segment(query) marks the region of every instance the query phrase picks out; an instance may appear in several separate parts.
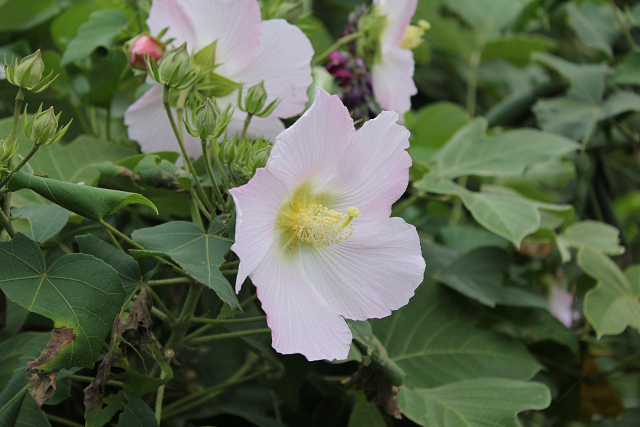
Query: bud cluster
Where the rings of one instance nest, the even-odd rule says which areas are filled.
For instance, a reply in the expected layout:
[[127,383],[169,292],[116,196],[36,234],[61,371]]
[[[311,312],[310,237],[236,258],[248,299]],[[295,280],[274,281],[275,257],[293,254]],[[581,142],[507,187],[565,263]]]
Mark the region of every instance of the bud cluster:
[[165,52],[160,61],[159,66],[153,57],[147,56],[144,58],[150,77],[157,82],[166,86],[179,90],[185,89],[192,85],[194,82],[205,74],[210,72],[210,68],[199,71],[195,68],[190,67],[191,60],[185,42],[179,47]]
[[5,139],[0,141],[0,162],[5,162],[13,157],[19,148],[19,144],[17,143],[17,139],[7,147],[7,143],[10,142],[10,136]]
[[223,112],[220,111],[215,100],[213,101],[208,97],[204,104],[192,110],[191,117],[191,125],[185,116],[184,123],[188,133],[195,137],[199,137],[202,140],[206,140],[207,138],[216,139],[225,133],[233,115],[233,111],[229,103]]
[[58,76],[53,77],[53,70],[47,77],[42,78],[45,66],[41,56],[41,52],[38,48],[36,52],[24,58],[18,63],[18,59],[13,57],[8,65],[5,57],[5,64],[4,66],[6,78],[11,84],[34,93],[39,93],[45,90]]
[[27,119],[27,106],[25,106],[22,120],[23,126],[23,131],[26,137],[40,145],[50,145],[59,141],[66,132],[71,124],[72,120],[62,129],[58,130],[58,123],[61,113],[56,116],[52,107],[43,112],[41,104],[36,114],[32,115],[31,118]]
[[271,153],[272,145],[268,140],[261,137],[256,140],[246,138],[240,142],[239,137],[236,136],[231,139],[224,138],[222,142],[218,144],[214,142],[211,146],[214,156],[218,156],[222,162],[226,163],[228,168],[231,182],[233,187],[246,184],[254,175],[257,169],[265,166]]
[[281,99],[277,99],[273,101],[265,107],[265,105],[267,98],[267,94],[264,85],[264,81],[261,81],[260,83],[249,88],[246,96],[244,99],[245,105],[242,104],[242,87],[239,88],[238,95],[238,108],[254,116],[262,117],[266,117],[270,115],[281,101]]

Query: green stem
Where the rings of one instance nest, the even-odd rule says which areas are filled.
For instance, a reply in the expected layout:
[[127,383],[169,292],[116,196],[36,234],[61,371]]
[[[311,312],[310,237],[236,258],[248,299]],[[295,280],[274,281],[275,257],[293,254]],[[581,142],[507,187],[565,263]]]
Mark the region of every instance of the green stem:
[[192,188],[188,194],[188,199],[189,209],[191,217],[193,223],[199,226],[204,230],[204,226],[200,214],[197,202],[196,203],[197,197]]
[[207,325],[201,327],[197,329],[193,332],[185,336],[184,341],[188,342],[194,338],[201,336],[203,334],[216,326],[217,325],[209,324],[205,324]]
[[177,354],[180,349],[185,334],[189,326],[189,321],[193,316],[195,312],[199,298],[204,288],[203,284],[197,282],[193,282],[190,287],[181,312],[173,327],[172,332],[167,342],[164,346],[165,350],[172,349]]
[[334,43],[333,45],[311,61],[311,66],[318,65],[323,61],[334,51],[340,48],[341,46],[359,38],[363,34],[359,32],[355,32],[344,36]]
[[186,151],[181,133],[176,125],[170,106],[170,94],[171,88],[165,84],[163,91],[163,104],[174,133],[178,141],[181,151],[184,163],[188,166],[189,171],[194,178],[196,185],[197,195],[210,212],[215,212],[215,210],[208,199],[200,182],[194,167]]
[[614,0],[609,0],[609,2],[614,11],[618,23],[622,29],[628,42],[632,49],[636,49],[638,47],[629,30],[620,12],[620,11],[616,5]]
[[44,413],[47,420],[51,421],[68,426],[73,427],[84,427],[84,426],[75,422],[66,419],[61,417],[56,416],[46,413]]
[[154,315],[164,322],[168,324],[171,323],[169,320],[167,315],[162,312],[162,311],[155,307],[151,307],[150,312],[150,313]]
[[0,181],[0,188],[7,184],[13,174],[21,169],[31,158],[37,152],[40,147],[40,145],[35,142],[30,151],[16,167],[10,171],[8,175]]
[[226,173],[225,173],[219,158],[218,151],[219,150],[212,150],[212,156],[221,175],[221,176],[223,183],[223,189],[226,193],[231,188],[229,183],[227,179]]
[[257,294],[253,294],[252,296],[248,298],[244,301],[241,304],[241,308],[245,308],[246,306],[252,302],[257,299]]
[[10,222],[9,218],[5,215],[4,211],[0,209],[0,222],[9,235],[12,240],[16,236],[16,232],[11,223]]
[[392,211],[391,216],[397,216],[414,203],[415,201],[419,199],[419,197],[417,193],[412,195],[393,208]]
[[[462,199],[459,197],[455,198],[453,207],[452,211],[452,215],[450,223],[453,226],[458,224],[462,218]],[[467,180],[468,178],[465,176],[459,178],[459,185],[466,188]]]
[[468,113],[471,117],[475,117],[475,111],[477,91],[477,72],[480,64],[481,56],[481,52],[479,49],[475,49],[471,55],[469,62],[469,76],[468,80],[467,105],[467,109]]
[[150,286],[146,286],[150,293],[154,302],[155,306],[167,317],[169,321],[169,323],[174,324],[176,321],[176,319],[172,312],[168,309],[161,299],[157,294]]
[[213,341],[228,339],[236,338],[251,335],[272,333],[269,328],[260,328],[262,329],[249,330],[233,332],[229,333],[212,335],[203,337],[195,338],[190,341],[190,344],[194,345],[201,344]]
[[169,419],[174,417],[201,405],[207,402],[217,395],[221,393],[228,388],[239,384],[244,383],[273,371],[273,368],[266,368],[259,371],[241,378],[237,378],[236,375],[224,383],[204,390],[185,397],[174,402],[166,407],[165,410],[164,419]]
[[220,206],[224,206],[224,200],[217,183],[213,170],[211,166],[211,161],[210,150],[209,152],[207,141],[201,139],[201,142],[204,159],[205,166],[208,174],[212,183],[213,188],[216,198],[217,202]]
[[194,194],[195,195],[194,199],[197,206],[200,211],[205,217],[209,222],[213,219],[209,213],[204,205],[203,205],[193,189],[191,189],[190,192],[193,198]]
[[103,229],[115,247],[119,250],[126,253],[113,234],[109,229],[103,226]]
[[107,106],[106,111],[105,127],[106,129],[106,138],[107,140],[111,140],[111,130],[110,132],[111,124],[111,108]]
[[223,275],[229,275],[236,274],[238,273],[238,269],[232,269],[222,270],[222,269],[220,270]]
[[247,113],[247,116],[244,122],[243,130],[242,131],[240,141],[243,141],[245,138],[246,133],[251,121],[253,114],[249,113]]
[[256,322],[266,320],[266,316],[259,316],[257,317],[248,318],[232,319],[213,319],[198,317],[192,317],[191,321],[196,323],[215,324],[236,324]]
[[[12,127],[12,131],[9,145],[13,144],[13,143],[17,138],[17,131],[21,110],[21,106],[24,99],[25,93],[25,89],[19,87],[15,100],[13,120]],[[5,194],[3,207],[4,213],[7,217],[10,217],[10,211],[12,194],[13,193],[9,192]],[[12,171],[12,157],[7,162],[7,170]]]
[[177,278],[166,279],[156,280],[150,280],[145,283],[149,286],[171,285],[176,284],[188,284],[192,282],[192,280],[188,278],[184,277],[181,277]]
[[[163,399],[165,390],[165,386],[163,383],[163,385],[159,387],[157,391],[157,395],[155,407],[155,416],[159,427],[160,424],[162,411]],[[163,369],[160,374],[160,378],[163,379],[166,377],[166,373]]]
[[[77,381],[86,383],[90,383],[96,380],[95,379],[94,377],[78,375],[72,374],[73,375],[68,375],[66,378]],[[121,388],[125,387],[124,386],[123,382],[113,380],[109,380],[104,384]]]

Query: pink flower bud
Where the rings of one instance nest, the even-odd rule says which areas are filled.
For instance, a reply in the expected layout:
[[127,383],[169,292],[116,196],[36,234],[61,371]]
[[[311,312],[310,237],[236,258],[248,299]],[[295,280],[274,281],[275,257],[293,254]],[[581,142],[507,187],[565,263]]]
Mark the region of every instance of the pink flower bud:
[[145,56],[146,57],[152,58],[157,61],[162,57],[164,48],[163,44],[155,38],[145,35],[141,35],[129,42],[125,46],[125,50],[129,50],[130,64],[134,67],[146,70]]

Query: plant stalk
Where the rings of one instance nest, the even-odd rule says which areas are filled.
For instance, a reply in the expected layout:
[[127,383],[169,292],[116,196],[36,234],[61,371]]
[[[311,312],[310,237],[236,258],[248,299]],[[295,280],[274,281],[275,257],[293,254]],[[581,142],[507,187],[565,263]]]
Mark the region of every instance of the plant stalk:
[[215,324],[238,324],[256,322],[266,320],[266,316],[259,316],[257,317],[248,318],[232,319],[213,319],[198,317],[192,317],[191,321],[196,323]]
[[204,288],[203,284],[197,282],[193,282],[190,287],[181,312],[175,323],[168,341],[164,346],[165,350],[172,349],[176,355],[181,348],[184,336],[189,326],[189,321],[194,315],[201,294]]
[[224,206],[224,200],[217,183],[213,170],[211,166],[211,161],[210,150],[209,152],[207,141],[201,139],[201,142],[204,159],[205,166],[213,186],[213,190],[215,194],[217,202],[220,206]]
[[244,122],[244,124],[240,139],[240,141],[244,141],[246,134],[247,131],[253,116],[253,114],[249,113],[247,113],[247,116]]
[[251,335],[272,333],[268,327],[259,329],[240,331],[222,334],[211,335],[197,338],[193,338],[190,342],[190,344],[201,344],[213,341],[228,339],[236,338]]
[[[9,145],[13,144],[13,143],[17,138],[17,132],[18,124],[20,116],[22,103],[23,102],[26,90],[22,88],[19,88],[15,99],[14,112],[12,127],[12,131]],[[10,210],[12,194],[10,191],[5,194],[3,210],[6,217],[10,217]],[[12,159],[7,160],[7,170],[12,171]]]
[[0,181],[0,188],[5,186],[8,182],[13,174],[22,168],[31,158],[37,152],[40,147],[40,145],[35,142],[30,151],[16,167],[10,171],[8,175]]
[[335,51],[343,45],[355,40],[363,34],[359,32],[355,32],[344,36],[335,42],[333,45],[311,61],[311,66],[319,65],[323,61],[334,51]]

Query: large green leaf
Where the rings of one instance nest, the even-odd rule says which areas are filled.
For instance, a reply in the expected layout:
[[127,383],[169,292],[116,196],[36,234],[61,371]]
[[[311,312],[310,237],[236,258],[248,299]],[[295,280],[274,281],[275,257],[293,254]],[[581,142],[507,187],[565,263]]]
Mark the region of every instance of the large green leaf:
[[386,427],[386,424],[375,402],[369,402],[363,392],[360,391],[355,393],[356,401],[350,416],[348,427]]
[[67,223],[69,216],[69,211],[56,205],[45,205],[33,204],[21,208],[13,209],[12,214],[13,218],[18,216],[28,222],[30,230],[22,232],[29,238],[37,242],[44,243],[58,233]]
[[578,262],[583,271],[598,281],[597,285],[585,295],[584,312],[587,319],[594,328],[599,338],[605,335],[616,335],[622,332],[628,325],[640,330],[640,274],[639,276],[640,266],[636,265],[629,268],[625,275],[611,259],[599,250],[588,247],[583,247],[578,254]]
[[[547,308],[546,302],[539,297],[527,291],[513,287],[502,286],[503,276],[512,263],[508,252],[499,248],[485,247],[473,250],[438,271],[432,273],[432,279],[444,284],[468,297],[478,300],[482,304],[492,307],[499,305],[511,306]],[[426,255],[424,259],[430,259]]]
[[24,0],[3,0],[0,4],[0,32],[20,30],[25,30],[33,27],[47,20],[59,12],[59,6],[55,0],[30,0],[25,2]]
[[495,37],[517,17],[531,0],[445,0],[444,4],[465,20],[470,26],[476,30],[480,45],[489,40]]
[[[142,256],[152,254],[160,254],[169,256],[184,269],[195,279],[213,289],[223,301],[227,302],[233,309],[242,310],[234,292],[228,281],[222,274],[219,269],[224,261],[224,256],[234,242],[228,239],[216,236],[211,229],[207,232],[195,224],[181,221],[174,221],[154,227],[134,231],[132,235],[133,240],[145,247],[146,251],[131,251],[134,256]],[[217,223],[213,222],[212,226]]]
[[565,205],[554,205],[543,203],[517,196],[508,192],[472,192],[461,186],[445,178],[439,179],[432,175],[428,175],[413,185],[419,190],[446,195],[454,195],[460,198],[466,207],[480,224],[489,230],[509,240],[518,247],[526,236],[538,230],[541,225],[541,217],[540,210],[571,210],[571,206]]
[[624,247],[619,244],[619,230],[611,225],[601,222],[589,220],[585,220],[572,225],[562,232],[558,237],[559,244],[580,249],[586,247],[593,249],[598,250],[610,255],[619,255],[624,253]]
[[391,316],[378,320],[371,320],[373,331],[387,351],[390,358],[406,372],[405,385],[411,387],[428,388],[461,381],[493,377],[520,380],[529,380],[541,367],[522,345],[500,334],[475,328],[476,316],[448,290],[428,278],[418,289],[408,305],[394,312]]
[[423,426],[454,427],[521,427],[516,414],[526,410],[540,410],[548,407],[551,401],[551,395],[549,389],[543,384],[488,378],[446,385],[432,389],[412,389],[404,387],[400,390],[398,401],[403,414],[413,421]]
[[98,188],[39,177],[18,170],[11,178],[8,185],[9,191],[17,191],[23,189],[30,189],[48,200],[77,214],[99,222],[103,216],[115,212],[128,204],[142,204],[151,208],[158,214],[157,208],[147,199],[143,196],[138,194]]
[[93,235],[76,236],[76,238],[81,252],[95,257],[102,260],[115,269],[120,277],[125,291],[128,297],[134,292],[137,286],[142,280],[142,275],[138,263],[129,255],[121,251],[101,240]]
[[613,58],[612,46],[621,33],[620,27],[616,20],[614,12],[609,4],[598,4],[594,2],[585,2],[578,6],[573,3],[568,3],[566,7],[569,17],[569,21],[572,28],[584,43],[605,53],[611,58]]
[[452,178],[467,175],[494,176],[505,176],[522,174],[527,166],[544,162],[556,157],[579,149],[581,145],[560,136],[533,130],[520,130],[508,132],[487,138],[485,134],[487,126],[487,119],[477,119],[460,130],[431,158],[432,172],[435,176]]
[[66,65],[72,62],[80,61],[88,57],[99,47],[109,48],[113,45],[121,30],[127,23],[127,17],[123,12],[112,10],[99,10],[90,14],[88,22],[80,26],[74,38],[70,41],[62,58],[62,65]]
[[24,400],[27,389],[29,384],[24,377],[23,372],[15,371],[7,385],[0,392],[0,427],[14,427]]
[[80,254],[63,255],[46,268],[44,256],[35,243],[19,233],[11,242],[0,243],[0,265],[9,265],[13,267],[0,269],[0,286],[8,298],[33,312],[52,318],[55,327],[71,329],[75,339],[61,347],[56,355],[39,366],[39,369],[48,372],[62,368],[83,367],[92,367],[100,353],[103,340],[111,329],[113,320],[120,310],[125,294],[116,271],[102,261],[88,255]]
[[25,396],[16,422],[15,427],[50,427],[50,424],[47,419],[44,412],[42,410],[31,396]]
[[543,36],[522,34],[517,34],[497,38],[490,41],[485,45],[482,51],[482,60],[490,60],[498,58],[506,59],[513,64],[520,67],[524,67],[531,62],[531,56],[533,52],[545,52],[555,47],[557,43],[552,39]]
[[128,402],[120,416],[117,426],[120,427],[153,427],[158,425],[154,412],[151,409],[144,401],[132,393],[126,393],[125,396]]

